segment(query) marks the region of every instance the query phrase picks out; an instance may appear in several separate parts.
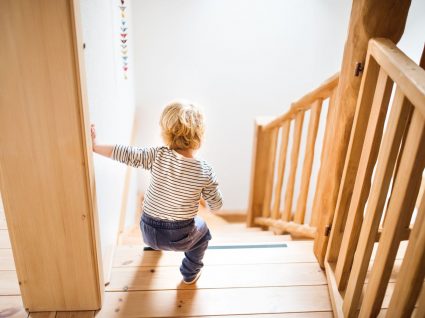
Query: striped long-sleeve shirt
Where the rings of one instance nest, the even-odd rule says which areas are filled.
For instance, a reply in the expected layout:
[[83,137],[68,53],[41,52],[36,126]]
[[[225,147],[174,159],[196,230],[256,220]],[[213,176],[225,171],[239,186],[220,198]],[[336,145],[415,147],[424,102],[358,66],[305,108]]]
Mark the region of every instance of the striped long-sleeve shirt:
[[167,147],[144,147],[140,148],[131,146],[115,145],[112,154],[113,159],[134,167],[140,167],[151,171],[151,179],[146,194],[143,208],[145,213],[157,218],[169,220],[185,220],[195,217],[198,211],[199,201],[201,196],[204,198],[211,210],[217,210],[221,208],[222,204],[222,198],[215,173],[211,167],[206,161],[185,157]]

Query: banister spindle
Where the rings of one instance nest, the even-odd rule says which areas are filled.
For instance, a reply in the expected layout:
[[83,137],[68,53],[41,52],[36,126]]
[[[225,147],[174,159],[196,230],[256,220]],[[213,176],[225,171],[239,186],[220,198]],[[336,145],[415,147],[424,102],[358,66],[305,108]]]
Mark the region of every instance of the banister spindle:
[[[341,277],[340,286],[345,287],[349,273],[349,279],[344,301],[343,309],[347,316],[352,316],[357,310],[360,298],[374,245],[387,196],[389,187],[394,170],[395,163],[397,159],[398,151],[405,130],[411,107],[411,105],[399,90],[397,90],[393,105],[390,114],[387,127],[381,145],[376,145],[373,147],[379,149],[379,153],[373,183],[370,190],[366,212],[362,207],[361,214],[365,216],[360,230],[356,229],[351,233],[352,239],[358,241],[356,249],[353,247],[351,252],[347,254],[346,250],[341,250],[341,260],[345,260],[346,271],[346,277]],[[370,122],[372,125],[376,123],[374,119],[377,112],[383,117],[378,125],[383,125],[385,118],[385,106],[376,104],[372,110]],[[368,147],[369,143],[365,142],[364,149],[369,156],[373,156],[372,151]],[[368,127],[366,138],[369,139],[374,130]],[[356,181],[355,189],[360,186],[364,189],[365,183]],[[365,154],[362,153],[361,161],[364,161]],[[369,168],[372,175],[373,166]],[[361,177],[362,168],[360,167],[359,172]],[[354,251],[358,255],[354,259]],[[381,91],[378,86],[377,92]],[[391,91],[391,84],[388,89]]]
[[322,106],[322,99],[317,99],[313,104],[311,108],[308,131],[303,167],[302,172],[300,191],[298,198],[294,222],[303,225],[306,211],[306,207],[313,164],[315,143],[317,135],[320,117]]
[[274,195],[274,199],[272,213],[272,218],[277,220],[280,216],[280,207],[282,191],[282,187],[285,173],[287,153],[288,144],[290,129],[290,119],[283,122],[281,129],[281,139],[280,152],[279,156],[277,178]]
[[265,179],[266,177],[265,186],[265,190],[263,206],[262,215],[264,217],[270,217],[271,211],[271,202],[272,198],[275,169],[276,155],[277,143],[279,128],[277,127],[265,131],[266,134],[269,134],[268,156],[267,169]]
[[336,89],[335,87],[329,98],[327,111],[326,118],[326,122],[324,135],[322,141],[322,145],[320,159],[320,167],[318,173],[317,180],[315,188],[315,192],[312,205],[313,207],[311,214],[310,225],[312,227],[317,227],[319,221],[320,215],[319,211],[320,210],[313,208],[317,206],[317,200],[322,197],[321,193],[324,189],[323,190],[322,184],[326,177],[327,173],[322,167],[324,163],[329,157],[328,149],[327,144],[331,142],[332,132],[334,121],[333,119],[335,114],[335,105],[334,105],[336,94]]
[[416,107],[413,114],[399,168],[404,177],[395,179],[394,192],[399,195],[393,196],[389,204],[388,213],[385,228],[384,226],[375,261],[366,290],[363,304],[360,310],[360,317],[368,317],[377,315],[380,310],[390,276],[393,268],[394,262],[401,238],[401,234],[409,225],[417,196],[419,191],[422,175],[425,165],[425,119]]
[[[416,282],[424,281],[425,271],[425,197],[422,196],[421,201],[418,208],[418,212],[414,226],[410,237],[408,246],[400,270],[387,313],[387,317],[411,317],[415,305],[416,299],[418,299],[422,286]],[[425,317],[425,311],[422,316],[417,313],[417,317]]]
[[293,141],[292,145],[291,160],[291,168],[286,190],[285,199],[285,205],[284,212],[282,216],[284,221],[291,221],[292,209],[293,197],[296,175],[298,163],[300,143],[301,142],[302,130],[304,118],[304,112],[300,110],[295,116],[295,123]]
[[[375,93],[367,103],[372,109],[368,111],[369,116],[362,148],[359,162],[357,163],[358,169],[355,181],[344,234],[341,244],[341,249],[335,273],[340,291],[345,289],[359,238],[360,230],[362,224],[365,205],[369,195],[374,167],[377,159],[383,133],[385,120],[392,89],[393,82],[387,75],[385,71],[381,69],[377,80]],[[393,125],[388,131],[393,134],[398,133],[395,137],[390,137],[391,143],[397,143],[397,147],[400,145],[401,139],[409,111],[402,94],[398,89],[392,108],[390,118]],[[392,161],[384,163],[391,166]],[[377,209],[380,205],[380,199],[377,203]],[[394,165],[390,169],[392,174]],[[379,185],[384,188],[386,184]],[[397,153],[394,153],[394,161]],[[385,193],[387,192],[388,188],[386,188]],[[392,131],[396,128],[400,129]]]

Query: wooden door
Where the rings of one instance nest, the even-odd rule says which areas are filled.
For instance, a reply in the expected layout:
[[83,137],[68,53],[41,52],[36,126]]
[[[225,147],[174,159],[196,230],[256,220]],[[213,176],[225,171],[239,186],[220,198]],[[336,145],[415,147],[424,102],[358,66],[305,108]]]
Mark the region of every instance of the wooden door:
[[60,310],[92,310],[100,308],[103,288],[93,177],[86,102],[82,63],[82,44],[79,29],[78,0],[1,0],[0,5],[0,44],[0,184],[19,282],[24,305],[29,311]]

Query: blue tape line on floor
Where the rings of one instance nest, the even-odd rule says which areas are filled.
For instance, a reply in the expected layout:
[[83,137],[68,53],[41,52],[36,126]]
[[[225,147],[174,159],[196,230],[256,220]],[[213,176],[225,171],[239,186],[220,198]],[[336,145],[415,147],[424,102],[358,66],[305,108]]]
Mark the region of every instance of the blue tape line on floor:
[[255,245],[233,245],[213,246],[209,246],[208,249],[241,249],[260,248],[286,248],[287,246],[287,244],[259,244]]

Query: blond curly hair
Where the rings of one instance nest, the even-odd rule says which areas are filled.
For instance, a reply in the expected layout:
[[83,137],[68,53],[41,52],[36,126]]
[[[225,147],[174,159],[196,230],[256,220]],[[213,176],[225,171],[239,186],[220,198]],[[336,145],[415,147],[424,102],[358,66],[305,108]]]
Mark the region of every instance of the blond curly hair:
[[182,102],[173,102],[167,105],[163,111],[160,121],[160,124],[162,132],[162,137],[166,145],[171,149],[198,149],[200,148],[204,133],[204,126],[203,115],[200,109],[191,103],[187,102]]

